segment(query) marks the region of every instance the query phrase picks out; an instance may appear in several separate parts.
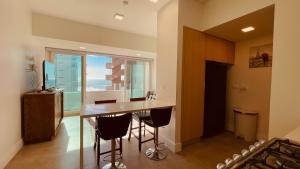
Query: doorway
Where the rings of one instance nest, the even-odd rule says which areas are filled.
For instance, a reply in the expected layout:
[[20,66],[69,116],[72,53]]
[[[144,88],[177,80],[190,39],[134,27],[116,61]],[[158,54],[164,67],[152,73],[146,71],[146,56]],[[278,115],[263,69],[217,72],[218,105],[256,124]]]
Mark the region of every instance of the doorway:
[[225,129],[226,106],[226,94],[227,72],[227,65],[225,64],[212,61],[206,61],[205,82],[205,93],[204,116],[204,131],[203,135],[204,137],[208,137],[216,135],[222,133]]

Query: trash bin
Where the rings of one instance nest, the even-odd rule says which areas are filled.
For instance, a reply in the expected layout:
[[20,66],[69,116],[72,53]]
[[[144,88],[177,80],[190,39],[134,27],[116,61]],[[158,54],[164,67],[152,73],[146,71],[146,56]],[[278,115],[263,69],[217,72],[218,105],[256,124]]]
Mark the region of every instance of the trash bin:
[[241,137],[245,139],[247,141],[251,142],[256,140],[257,128],[257,124],[258,114],[257,112],[249,111],[237,108],[234,108],[233,111],[234,111],[235,123],[235,134],[237,137]]

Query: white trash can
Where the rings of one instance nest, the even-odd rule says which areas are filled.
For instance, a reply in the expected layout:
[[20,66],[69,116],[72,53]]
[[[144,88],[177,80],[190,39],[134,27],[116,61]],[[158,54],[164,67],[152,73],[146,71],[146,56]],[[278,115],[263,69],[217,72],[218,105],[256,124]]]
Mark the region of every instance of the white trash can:
[[258,113],[257,112],[249,111],[237,108],[234,108],[233,111],[234,111],[235,123],[235,134],[237,137],[241,137],[245,139],[247,141],[252,142],[256,140],[257,128]]

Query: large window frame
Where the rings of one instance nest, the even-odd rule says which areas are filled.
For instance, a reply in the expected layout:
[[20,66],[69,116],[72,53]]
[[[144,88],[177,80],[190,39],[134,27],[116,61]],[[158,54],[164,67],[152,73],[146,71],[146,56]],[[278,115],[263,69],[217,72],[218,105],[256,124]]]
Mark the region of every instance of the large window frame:
[[[81,90],[82,94],[81,95],[81,101],[83,106],[86,102],[86,98],[87,90],[86,91],[87,83],[87,56],[89,55],[104,56],[115,58],[123,58],[126,60],[137,61],[141,61],[148,62],[149,64],[149,85],[149,89],[152,90],[154,89],[153,83],[154,63],[154,59],[152,58],[146,58],[129,56],[121,55],[110,54],[97,52],[86,51],[82,51],[65,49],[47,47],[45,49],[46,54],[45,55],[45,59],[53,63],[55,58],[55,54],[77,55],[81,55],[81,64],[82,62],[81,69],[81,79],[82,77],[81,83],[82,87]],[[78,112],[68,112],[65,114],[76,114],[80,112]],[[125,76],[124,82],[125,81],[126,81],[128,77]],[[125,75],[127,72],[127,68],[125,68]],[[125,89],[127,88],[126,84],[124,85]],[[109,90],[104,90],[107,91]],[[102,91],[97,91],[100,92]]]

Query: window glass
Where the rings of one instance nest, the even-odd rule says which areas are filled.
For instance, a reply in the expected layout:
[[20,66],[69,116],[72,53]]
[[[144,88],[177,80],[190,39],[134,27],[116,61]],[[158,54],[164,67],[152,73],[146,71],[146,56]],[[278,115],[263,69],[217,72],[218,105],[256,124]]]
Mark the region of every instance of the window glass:
[[112,69],[109,68],[111,68],[112,58],[104,56],[88,55],[87,56],[86,62],[87,64],[86,69],[87,75],[86,80],[87,78],[86,89],[88,91],[102,91],[111,89],[112,85],[112,81],[110,77],[112,74]]

